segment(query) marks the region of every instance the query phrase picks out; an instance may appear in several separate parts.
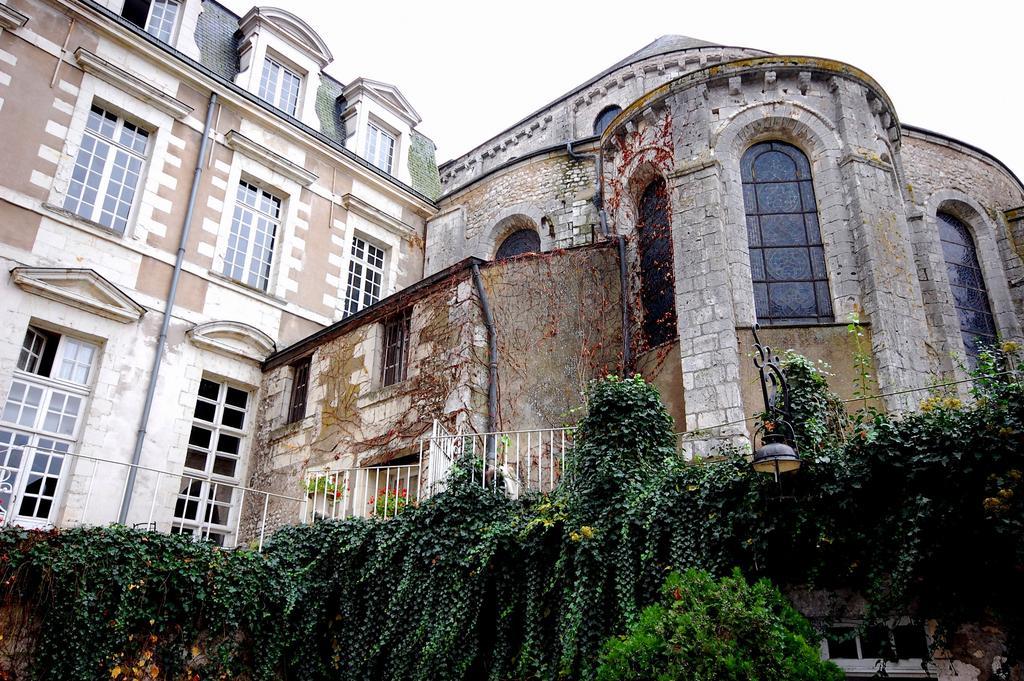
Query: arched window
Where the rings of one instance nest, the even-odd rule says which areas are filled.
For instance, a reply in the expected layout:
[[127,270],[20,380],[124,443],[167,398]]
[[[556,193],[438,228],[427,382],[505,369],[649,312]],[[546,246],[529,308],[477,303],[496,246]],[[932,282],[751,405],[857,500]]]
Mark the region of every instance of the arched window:
[[621,107],[614,105],[607,107],[600,112],[594,122],[594,135],[600,135],[603,133],[614,118],[622,111]]
[[794,146],[774,141],[757,144],[749,148],[742,157],[741,170],[756,314],[759,323],[774,324],[826,323],[834,321],[810,166],[806,156]]
[[938,212],[939,233],[950,285],[959,318],[961,334],[968,357],[975,357],[980,349],[996,341],[996,330],[985,283],[978,259],[975,245],[967,226],[953,215]]
[[649,183],[642,193],[639,202],[639,220],[637,225],[643,319],[643,333],[649,348],[673,339],[677,334],[676,313],[674,301],[675,294],[671,234],[670,209],[665,179],[659,178]]
[[541,244],[539,235],[534,229],[520,229],[507,236],[499,247],[496,254],[496,259],[499,260],[513,257],[527,253],[536,252],[540,251]]

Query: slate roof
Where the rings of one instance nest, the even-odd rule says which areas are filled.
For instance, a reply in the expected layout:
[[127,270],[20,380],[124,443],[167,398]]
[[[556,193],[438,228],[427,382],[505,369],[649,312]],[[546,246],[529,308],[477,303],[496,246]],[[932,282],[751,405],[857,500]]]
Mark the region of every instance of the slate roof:
[[[233,81],[239,71],[238,49],[239,45],[238,29],[240,17],[232,11],[214,0],[203,0],[203,9],[197,24],[195,38],[200,50],[201,64],[226,80]],[[345,85],[325,72],[321,72],[321,81],[315,101],[315,109],[320,125],[320,133],[340,146],[345,145],[346,133],[342,114],[346,105],[342,96]],[[414,132],[410,152],[409,163],[412,180],[412,188],[431,199],[435,199],[440,193],[440,189],[433,143],[420,133]]]

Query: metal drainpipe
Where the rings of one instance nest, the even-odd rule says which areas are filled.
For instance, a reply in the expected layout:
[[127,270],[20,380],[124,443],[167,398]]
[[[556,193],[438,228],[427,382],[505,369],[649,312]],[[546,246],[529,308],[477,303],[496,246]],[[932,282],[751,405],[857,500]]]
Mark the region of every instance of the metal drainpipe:
[[487,437],[486,444],[486,454],[489,463],[494,463],[496,446],[494,433],[497,429],[497,414],[498,410],[497,387],[498,370],[497,355],[497,340],[493,317],[488,298],[483,283],[478,264],[473,262],[472,269],[473,279],[480,301],[488,336],[489,377],[488,382],[488,420],[487,431],[492,434]]
[[[622,359],[622,370],[623,376],[627,375],[632,369],[631,342],[625,239],[621,234],[615,234],[619,259],[619,270],[622,316],[622,332],[623,336]],[[572,147],[573,142],[569,141],[566,146],[567,152],[574,160],[584,160],[592,157],[596,158],[595,201],[599,211],[599,220],[602,236],[606,238],[610,238],[607,220],[607,216],[604,206],[603,179],[603,154],[599,148],[597,154],[581,154],[574,151]]]
[[119,511],[118,521],[121,525],[126,523],[138,467],[140,461],[156,389],[159,369],[161,365],[184,259],[201,176],[203,171],[203,161],[210,138],[213,112],[217,102],[217,93],[211,93],[202,137],[191,187],[169,291],[155,352],[148,386],[124,492]]

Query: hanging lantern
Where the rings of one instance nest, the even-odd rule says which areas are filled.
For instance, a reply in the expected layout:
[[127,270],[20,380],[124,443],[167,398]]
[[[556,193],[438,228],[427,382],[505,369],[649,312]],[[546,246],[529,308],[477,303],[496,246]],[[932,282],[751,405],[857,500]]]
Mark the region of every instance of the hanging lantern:
[[757,334],[760,325],[755,324],[753,328],[754,344],[754,363],[758,369],[765,408],[763,421],[754,433],[755,444],[760,438],[761,446],[755,449],[752,462],[753,469],[758,472],[780,474],[800,469],[801,461],[795,447],[795,435],[791,425],[792,416],[790,408],[788,385],[777,355],[773,353],[771,348],[761,343]]

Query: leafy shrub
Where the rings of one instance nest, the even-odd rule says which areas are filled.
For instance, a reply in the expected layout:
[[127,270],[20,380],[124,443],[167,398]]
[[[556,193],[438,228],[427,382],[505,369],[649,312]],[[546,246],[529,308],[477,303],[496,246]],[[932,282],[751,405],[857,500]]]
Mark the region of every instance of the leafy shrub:
[[918,620],[935,618],[946,637],[960,623],[995,617],[1008,634],[1010,660],[1018,659],[1024,624],[1024,592],[1019,587],[1024,555],[1024,384],[1004,370],[980,383],[973,403],[938,402],[925,412],[900,417],[870,412],[848,433],[819,411],[834,402],[821,375],[794,359],[794,410],[804,420],[799,450],[806,464],[781,484],[751,469],[744,450],[723,446],[724,461],[692,465],[676,458],[672,423],[652,386],[637,378],[597,381],[562,485],[549,497],[512,500],[473,479],[474,469],[460,464],[446,491],[383,522],[354,518],[284,528],[270,539],[263,552],[223,551],[204,542],[117,527],[31,532],[7,527],[0,532],[0,581],[5,611],[24,615],[27,638],[1,619],[0,669],[29,666],[31,678],[75,681],[112,678],[115,671],[157,668],[164,678],[213,679],[591,679],[608,636],[626,631],[646,607],[659,600],[667,567],[729,575],[736,566],[752,578],[858,591],[866,598],[868,621],[912,613]]
[[659,603],[646,607],[625,635],[612,638],[604,646],[597,678],[602,681],[673,681],[677,679],[692,681],[842,681],[844,675],[834,664],[821,660],[813,628],[785,599],[774,585],[763,579],[750,585],[736,569],[732,575],[717,580],[707,572],[691,569],[683,573],[672,572],[665,581]]

